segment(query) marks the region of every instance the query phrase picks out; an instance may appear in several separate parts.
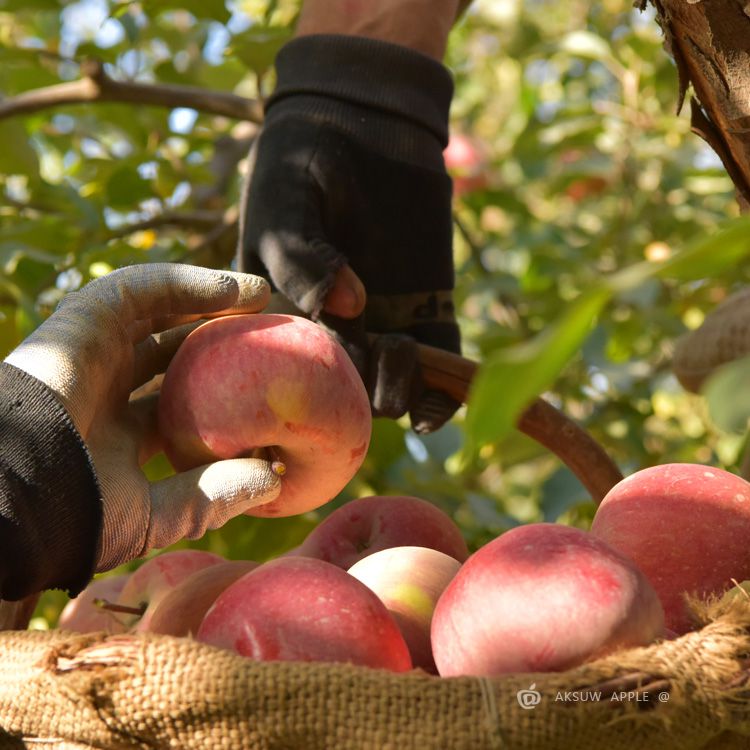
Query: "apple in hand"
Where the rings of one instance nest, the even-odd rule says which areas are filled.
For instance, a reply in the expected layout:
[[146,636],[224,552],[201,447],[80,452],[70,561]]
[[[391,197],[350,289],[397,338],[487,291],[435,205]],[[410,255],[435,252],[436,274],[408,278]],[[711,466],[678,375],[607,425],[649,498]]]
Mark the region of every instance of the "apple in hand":
[[258,567],[259,563],[247,560],[234,560],[223,562],[195,571],[172,588],[155,606],[146,628],[149,632],[180,636],[193,635],[197,632],[204,615],[217,598],[226,588],[248,572]]
[[[115,603],[120,609],[118,616],[128,630],[137,632],[150,630],[150,621],[161,600],[179,583],[198,570],[225,562],[224,557],[204,550],[185,549],[164,552],[149,559],[131,574]],[[129,614],[122,609],[132,609]]]
[[60,629],[78,632],[93,632],[104,631],[110,633],[118,633],[123,632],[127,629],[120,620],[118,615],[96,604],[96,600],[114,601],[120,593],[131,574],[126,574],[104,577],[95,579],[76,597],[67,602],[60,614],[57,627]]
[[269,661],[310,661],[343,662],[401,672],[412,668],[408,648],[393,618],[375,594],[359,581],[334,565],[316,559],[288,557],[266,562],[225,589],[206,614],[196,636],[197,640],[258,660]]
[[539,523],[516,527],[483,546],[468,559],[444,591],[437,604],[432,621],[432,648],[440,676],[472,675],[489,676],[515,672],[561,671],[622,648],[646,645],[663,635],[664,617],[658,597],[644,575],[627,558],[587,532],[559,524]]
[[379,550],[400,546],[415,546],[428,547],[442,552],[462,562],[469,554],[461,531],[448,515],[427,500],[409,496],[371,496],[349,501],[331,513],[312,530],[300,546],[288,554],[318,558],[348,570],[357,561]]
[[609,491],[598,508],[590,532],[629,557],[644,572],[659,595],[665,611],[666,626],[681,635],[694,628],[685,599],[686,593],[702,596],[722,593],[733,585],[733,580],[742,581],[750,576],[750,483],[727,471],[699,464],[675,463],[655,466],[636,472],[622,480]]
[[282,462],[285,467],[280,494],[275,500],[246,512],[250,515],[271,517],[300,514],[320,506],[338,494],[359,469],[369,445],[372,423],[370,401],[358,372],[344,349],[321,327],[301,317],[277,314],[228,316],[204,323],[186,338],[169,365],[161,389],[159,404],[159,424],[167,456],[177,470],[184,470],[221,459],[258,455]]
[[430,629],[434,609],[439,597],[461,567],[459,562],[446,554],[430,548],[411,546],[403,546],[378,551],[360,560],[351,567],[348,572],[363,583],[377,595],[394,617],[409,648],[413,665],[433,674],[437,672],[432,653]]

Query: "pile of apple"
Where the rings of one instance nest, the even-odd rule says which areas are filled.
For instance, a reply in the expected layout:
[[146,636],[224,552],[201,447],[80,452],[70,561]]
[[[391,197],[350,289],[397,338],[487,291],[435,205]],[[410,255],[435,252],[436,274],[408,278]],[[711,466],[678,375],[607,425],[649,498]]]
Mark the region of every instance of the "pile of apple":
[[[258,660],[345,662],[400,672],[415,668],[443,676],[560,671],[619,650],[679,635],[695,627],[685,595],[718,595],[750,576],[750,483],[726,471],[695,464],[666,464],[636,472],[613,487],[598,508],[590,532],[553,523],[528,524],[509,530],[470,555],[460,530],[449,516],[426,500],[403,496],[376,496],[349,501],[326,517],[297,548],[271,561],[229,560],[198,550],[167,551],[148,560],[131,575],[97,579],[64,609],[58,627],[82,631],[144,631],[188,637]],[[256,515],[289,515],[318,507],[336,495],[360,467],[370,438],[369,404],[360,378],[341,348],[314,324],[287,316],[256,315],[216,320],[197,329],[180,348],[165,378],[160,399],[162,433],[169,438],[167,454],[179,469],[243,455],[265,455],[287,465],[280,495],[268,505],[248,511]]]

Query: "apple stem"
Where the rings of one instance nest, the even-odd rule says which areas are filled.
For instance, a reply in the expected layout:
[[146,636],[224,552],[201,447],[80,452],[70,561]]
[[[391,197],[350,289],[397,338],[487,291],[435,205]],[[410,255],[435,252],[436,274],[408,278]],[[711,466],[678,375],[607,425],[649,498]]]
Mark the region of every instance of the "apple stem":
[[107,611],[120,613],[134,615],[139,617],[143,615],[148,605],[143,604],[138,607],[123,605],[112,602],[105,599],[98,598],[93,600],[94,606],[99,607]]
[[264,447],[258,447],[254,448],[249,452],[248,456],[252,458],[260,458],[271,462],[271,471],[281,477],[286,473],[286,466],[284,462],[280,460],[274,446],[266,446]]

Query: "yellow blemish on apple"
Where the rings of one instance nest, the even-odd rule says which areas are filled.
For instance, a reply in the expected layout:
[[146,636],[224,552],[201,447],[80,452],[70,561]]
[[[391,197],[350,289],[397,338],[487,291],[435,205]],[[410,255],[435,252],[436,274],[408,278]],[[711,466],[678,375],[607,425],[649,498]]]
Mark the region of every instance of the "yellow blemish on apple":
[[405,605],[420,616],[426,618],[431,618],[434,608],[434,602],[424,591],[414,584],[403,583],[394,588],[392,595],[389,598]]
[[306,394],[305,383],[280,378],[271,381],[268,385],[266,391],[266,399],[269,407],[281,422],[295,422],[304,421],[307,414],[308,397]]

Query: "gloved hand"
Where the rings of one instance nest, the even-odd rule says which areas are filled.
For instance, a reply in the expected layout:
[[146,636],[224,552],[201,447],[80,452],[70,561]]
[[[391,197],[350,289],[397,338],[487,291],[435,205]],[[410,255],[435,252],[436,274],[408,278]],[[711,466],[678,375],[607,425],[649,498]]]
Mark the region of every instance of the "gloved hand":
[[[424,389],[417,369],[416,341],[459,353],[460,339],[452,299],[454,280],[452,249],[451,185],[441,152],[447,143],[448,112],[453,90],[450,76],[441,64],[405,47],[355,36],[316,35],[299,37],[285,45],[277,58],[277,86],[266,106],[266,122],[249,158],[250,170],[241,213],[239,269],[268,276],[276,287],[303,312],[332,329],[350,353],[369,390],[374,414],[397,418],[409,410],[414,430],[426,433],[443,425],[459,405],[444,394]],[[364,331],[382,334],[370,348]]]
[[707,316],[699,328],[684,335],[676,342],[672,363],[672,371],[686,390],[697,393],[714,370],[722,365],[750,354],[750,288],[744,288],[729,296],[711,312]]
[[64,297],[56,312],[4,360],[46,384],[60,399],[89,450],[100,487],[103,505],[102,533],[97,552],[96,571],[102,571],[184,538],[199,538],[207,528],[219,527],[232,517],[256,505],[273,500],[280,492],[280,478],[269,462],[258,459],[238,459],[215,462],[150,484],[139,466],[159,448],[156,413],[157,396],[130,401],[131,391],[164,369],[191,326],[181,325],[201,318],[233,313],[257,312],[266,306],[271,292],[266,281],[257,277],[184,265],[152,264],[119,269]]

